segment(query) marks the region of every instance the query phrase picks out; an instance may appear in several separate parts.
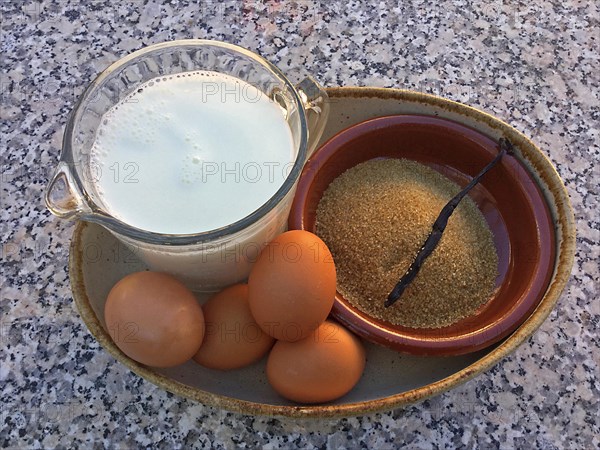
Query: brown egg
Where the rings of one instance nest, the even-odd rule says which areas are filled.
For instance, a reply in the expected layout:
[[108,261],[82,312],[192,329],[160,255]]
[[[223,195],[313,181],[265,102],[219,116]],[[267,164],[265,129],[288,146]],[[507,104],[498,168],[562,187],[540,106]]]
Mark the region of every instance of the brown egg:
[[266,354],[273,345],[274,339],[265,333],[258,325],[251,314],[248,302],[248,286],[244,284],[238,284],[225,289],[211,298],[203,307],[206,329],[203,343],[199,350],[193,358],[198,363],[208,368],[226,370],[241,368],[259,360]]
[[267,363],[266,372],[270,384],[281,396],[300,403],[320,403],[334,400],[348,393],[355,385],[362,375],[365,365],[365,351],[359,339],[339,324],[327,320],[305,339],[295,342],[278,341],[270,353]]
[[319,326],[327,317],[333,305],[336,289],[336,272],[331,253],[325,244],[318,236],[304,230],[293,230],[280,235],[267,245],[260,254],[249,276],[249,302],[251,311],[257,322],[268,334],[278,339],[292,342],[304,338]]
[[126,276],[113,287],[109,294],[105,305],[104,316],[109,333],[115,343],[126,355],[143,364],[156,367],[170,367],[184,363],[196,353],[202,342],[204,334],[204,320],[202,311],[193,294],[181,283],[170,275],[154,272],[138,272]]

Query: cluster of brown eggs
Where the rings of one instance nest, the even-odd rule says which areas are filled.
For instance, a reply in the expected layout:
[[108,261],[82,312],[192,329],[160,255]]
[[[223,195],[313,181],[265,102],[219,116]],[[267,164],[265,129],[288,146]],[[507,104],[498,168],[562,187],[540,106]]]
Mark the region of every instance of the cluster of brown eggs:
[[105,321],[112,339],[125,354],[143,364],[156,367],[172,367],[192,360],[205,367],[218,370],[233,370],[257,362],[268,353],[266,372],[269,383],[282,396],[300,403],[319,403],[333,400],[349,392],[361,377],[365,364],[365,351],[359,339],[340,325],[327,319],[333,305],[336,288],[336,271],[330,251],[319,237],[307,231],[294,230],[281,234],[264,248],[252,269],[247,284],[238,284],[224,289],[200,306],[192,292],[170,275],[153,272],[139,272],[128,275],[117,283],[109,293],[105,307]]

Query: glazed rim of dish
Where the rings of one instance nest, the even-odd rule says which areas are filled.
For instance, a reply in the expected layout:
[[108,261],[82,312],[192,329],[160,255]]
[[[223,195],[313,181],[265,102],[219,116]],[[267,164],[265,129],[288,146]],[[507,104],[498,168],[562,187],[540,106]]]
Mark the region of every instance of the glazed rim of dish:
[[490,368],[513,351],[538,329],[553,309],[568,281],[574,260],[576,231],[574,215],[566,189],[550,160],[525,136],[507,124],[492,116],[469,106],[428,94],[398,89],[340,87],[326,89],[330,99],[345,97],[392,99],[410,103],[427,104],[466,116],[494,128],[520,148],[522,156],[530,167],[535,168],[535,178],[547,198],[556,229],[557,245],[554,272],[544,296],[534,311],[520,327],[483,357],[465,368],[436,382],[414,389],[382,398],[338,405],[311,405],[305,406],[275,405],[251,402],[199,390],[159,374],[129,358],[118,349],[102,326],[91,305],[86,292],[82,270],[82,254],[78,245],[86,223],[80,222],[75,230],[71,244],[69,260],[69,274],[75,302],[81,316],[91,333],[108,352],[135,373],[169,392],[215,407],[247,414],[304,418],[323,418],[344,417],[393,409],[414,403],[456,387]]

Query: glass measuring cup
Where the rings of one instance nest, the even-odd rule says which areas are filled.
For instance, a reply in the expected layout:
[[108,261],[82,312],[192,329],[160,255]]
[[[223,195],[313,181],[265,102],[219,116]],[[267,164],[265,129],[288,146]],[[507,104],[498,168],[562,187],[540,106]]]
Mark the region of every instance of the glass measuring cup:
[[[79,219],[100,224],[111,232],[154,270],[172,274],[194,290],[212,291],[245,279],[260,249],[285,229],[290,207],[301,170],[323,131],[328,112],[328,95],[313,79],[307,78],[295,86],[274,66],[261,57],[243,48],[223,42],[206,40],[179,40],[154,45],[130,54],[107,68],[91,84],[79,99],[68,121],[65,131],[60,161],[45,193],[45,203],[53,214],[63,219]],[[92,162],[91,149],[104,114],[144,83],[156,77],[200,70],[218,72],[238,78],[254,86],[280,106],[291,132],[295,154],[294,162],[276,193],[257,209],[242,219],[217,229],[193,234],[164,234],[137,228],[114,217],[103,204],[97,189],[98,169]]]

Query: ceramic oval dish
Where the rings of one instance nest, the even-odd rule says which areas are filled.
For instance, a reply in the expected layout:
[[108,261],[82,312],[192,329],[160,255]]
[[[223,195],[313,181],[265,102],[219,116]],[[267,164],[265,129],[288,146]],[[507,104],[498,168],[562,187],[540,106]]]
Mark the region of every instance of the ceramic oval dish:
[[328,92],[331,104],[331,111],[322,142],[326,141],[343,129],[372,118],[400,114],[414,114],[442,117],[475,129],[495,140],[502,136],[511,140],[520,150],[520,162],[527,168],[543,194],[550,212],[556,238],[556,251],[551,278],[544,295],[531,315],[509,336],[492,346],[466,355],[446,357],[422,357],[401,354],[378,345],[366,343],[367,365],[363,377],[350,393],[334,402],[322,405],[299,405],[285,400],[274,393],[267,383],[264,371],[265,360],[238,371],[220,372],[203,368],[192,362],[171,369],[155,369],[141,365],[124,355],[112,342],[104,326],[102,311],[107,294],[116,281],[128,273],[146,268],[108,232],[96,225],[82,222],[75,229],[70,250],[69,269],[74,300],[84,322],[99,343],[117,359],[141,377],[171,392],[212,406],[249,414],[298,417],[341,417],[391,409],[413,403],[456,387],[491,367],[517,348],[541,325],[553,308],[568,280],[573,262],[575,247],[575,228],[573,212],[564,185],[550,162],[536,146],[518,131],[496,118],[470,107],[430,95],[401,90],[376,88],[330,88]]

